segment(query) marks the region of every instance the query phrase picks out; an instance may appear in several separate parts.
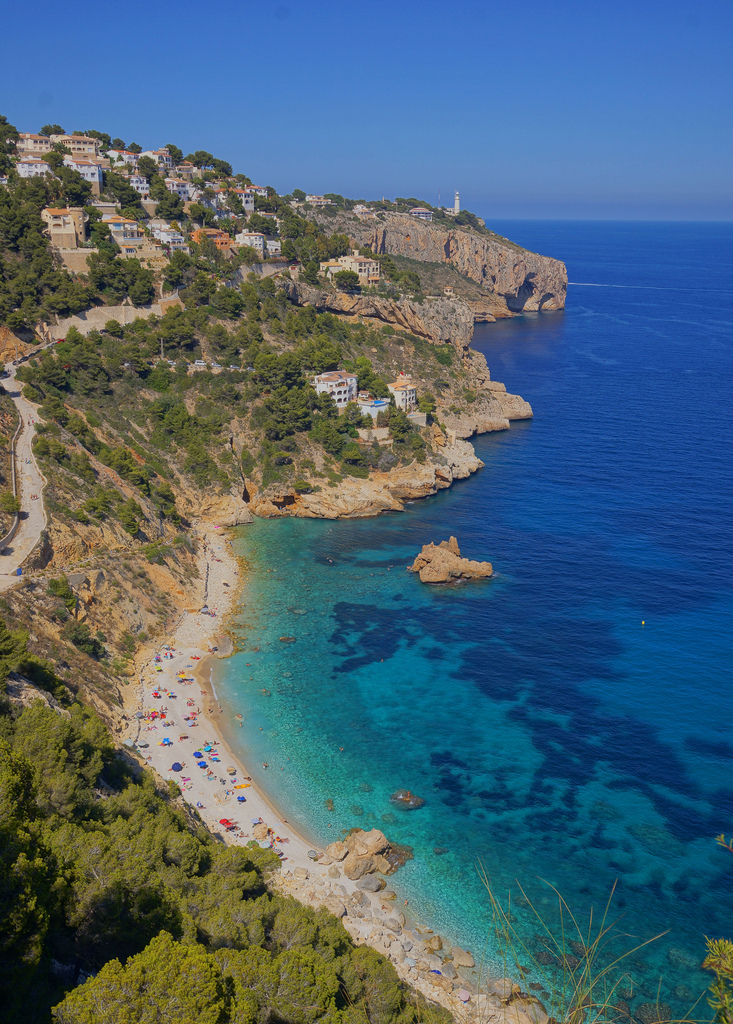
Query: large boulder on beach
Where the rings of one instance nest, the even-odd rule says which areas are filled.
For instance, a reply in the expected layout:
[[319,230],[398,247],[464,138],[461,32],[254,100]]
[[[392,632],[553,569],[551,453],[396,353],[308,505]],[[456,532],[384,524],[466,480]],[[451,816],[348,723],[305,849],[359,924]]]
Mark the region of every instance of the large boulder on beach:
[[369,832],[357,827],[344,842],[332,843],[326,852],[335,860],[339,861],[346,878],[353,882],[377,871],[388,874],[396,868],[387,857],[391,849],[388,838],[377,828],[372,828]]
[[410,568],[414,572],[418,572],[421,582],[435,584],[467,579],[489,578],[494,574],[491,562],[481,562],[462,558],[456,537],[451,536],[448,541],[443,541],[436,545],[432,543],[425,545]]
[[362,855],[356,852],[351,852],[342,863],[342,869],[345,876],[352,880],[357,880],[366,875],[372,874],[378,871],[385,873],[390,870],[390,864],[383,856]]
[[474,968],[475,964],[474,959],[470,952],[465,951],[458,947],[453,947],[451,950],[451,954],[453,958],[453,962],[456,967]]
[[326,847],[326,852],[332,860],[339,862],[345,858],[349,852],[347,844],[341,841],[337,841]]
[[384,889],[386,884],[383,879],[374,877],[373,875],[366,875],[357,880],[357,888],[365,892],[379,892]]

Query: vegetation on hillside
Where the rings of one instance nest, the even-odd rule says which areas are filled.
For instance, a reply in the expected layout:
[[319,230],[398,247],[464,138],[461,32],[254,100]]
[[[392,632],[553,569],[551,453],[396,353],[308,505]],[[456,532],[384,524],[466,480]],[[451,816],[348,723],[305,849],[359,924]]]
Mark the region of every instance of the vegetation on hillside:
[[[425,459],[427,439],[393,407],[383,420],[391,432],[392,446],[355,444],[358,427],[373,425],[354,408],[340,418],[329,395],[317,395],[310,383],[313,375],[342,366],[357,373],[359,388],[388,397],[386,382],[403,368],[429,381],[420,396],[433,409],[432,393],[446,376],[458,384],[460,371],[445,365],[443,349],[386,328],[376,330],[293,305],[270,279],[250,278],[240,289],[214,293],[208,306],[169,310],[164,316],[139,319],[125,326],[110,321],[104,331],[90,331],[86,338],[71,328],[64,341],[37,356],[17,371],[29,398],[40,403],[45,425],[40,425],[34,451],[49,470],[49,500],[82,525],[114,518],[132,535],[151,542],[163,521],[179,528],[187,513],[178,496],[204,488],[223,493],[242,488],[246,477],[259,485],[308,479],[313,486],[327,486],[343,475],[364,476],[372,469]],[[191,373],[190,364],[205,356],[211,368]]]
[[[106,728],[93,711],[70,701],[59,678],[44,679],[65,706],[54,709],[39,700],[24,709],[3,699],[0,708],[0,999],[3,1020],[48,1021],[54,1004],[54,1020],[74,1024],[103,1020],[252,1022],[276,1019],[288,1024],[355,1022],[409,1024],[417,1020],[448,1021],[444,1012],[413,1006],[390,964],[374,951],[355,947],[339,922],[324,911],[313,911],[266,889],[267,875],[279,866],[275,855],[252,842],[246,849],[223,846],[186,813],[174,787],[157,791],[152,776],[116,752]],[[23,634],[13,634],[0,622],[0,671],[32,671]]]

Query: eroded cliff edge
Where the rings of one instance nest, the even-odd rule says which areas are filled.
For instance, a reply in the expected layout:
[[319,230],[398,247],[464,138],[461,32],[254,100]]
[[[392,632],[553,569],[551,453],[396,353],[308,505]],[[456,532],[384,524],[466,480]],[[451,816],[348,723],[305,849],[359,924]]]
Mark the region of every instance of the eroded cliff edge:
[[567,289],[567,269],[562,261],[531,252],[491,232],[479,232],[463,228],[447,228],[440,224],[419,220],[406,214],[384,214],[372,220],[363,220],[344,212],[336,215],[321,213],[314,215],[314,219],[334,230],[347,233],[359,247],[367,247],[377,254],[386,253],[432,264],[449,264],[463,276],[477,283],[485,293],[485,302],[481,298],[469,300],[480,320],[526,312],[564,309]]

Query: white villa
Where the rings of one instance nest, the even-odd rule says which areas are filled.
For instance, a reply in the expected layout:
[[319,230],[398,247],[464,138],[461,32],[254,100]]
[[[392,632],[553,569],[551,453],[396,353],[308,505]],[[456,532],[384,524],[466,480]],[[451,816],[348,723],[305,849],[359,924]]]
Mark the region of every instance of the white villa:
[[409,412],[415,409],[417,405],[416,388],[411,379],[402,372],[397,380],[387,385],[390,392],[394,398],[397,408],[405,412]]
[[317,375],[314,379],[314,386],[318,394],[326,393],[331,395],[340,412],[344,410],[348,403],[357,399],[357,376],[346,371],[336,370]]
[[249,231],[242,231],[235,236],[235,240],[238,245],[252,247],[260,256],[264,256],[266,244],[265,234]]
[[353,250],[351,255],[342,256],[335,259],[320,263],[320,271],[330,279],[337,273],[341,271],[352,271],[358,275],[360,286],[379,284],[380,276],[380,269],[379,262],[373,258],[360,256],[357,250]]
[[31,156],[23,156],[16,162],[16,170],[20,178],[29,178],[52,173],[50,167],[42,158]]
[[69,168],[78,172],[85,180],[91,184],[93,194],[98,195],[102,192],[103,176],[102,167],[95,161],[80,157],[66,156],[64,157],[64,165]]

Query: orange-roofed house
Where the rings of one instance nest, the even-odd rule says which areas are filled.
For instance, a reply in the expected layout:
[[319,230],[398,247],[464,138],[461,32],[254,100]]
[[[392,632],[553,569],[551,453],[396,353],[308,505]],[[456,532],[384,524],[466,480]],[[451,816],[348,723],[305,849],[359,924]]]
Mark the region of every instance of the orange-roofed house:
[[136,220],[126,218],[120,215],[111,215],[103,214],[103,222],[107,224],[114,240],[119,246],[124,242],[128,243],[136,241],[141,241],[144,237],[144,233],[142,228]]
[[78,248],[86,239],[85,222],[89,219],[80,206],[73,208],[47,208],[41,211],[41,216],[47,226],[52,244],[59,248],[68,249]]
[[416,388],[411,379],[402,372],[397,380],[387,385],[390,392],[393,396],[397,407],[406,413],[416,408],[417,401],[416,396]]
[[82,157],[97,156],[101,145],[100,140],[90,137],[79,135],[65,135],[54,135],[50,136],[51,142],[55,144],[59,143],[70,150],[72,156],[76,157],[80,156]]
[[205,237],[214,242],[216,248],[221,250],[228,249],[233,243],[231,236],[223,230],[211,228],[200,228],[193,231],[192,236],[193,241],[197,244],[201,244]]

